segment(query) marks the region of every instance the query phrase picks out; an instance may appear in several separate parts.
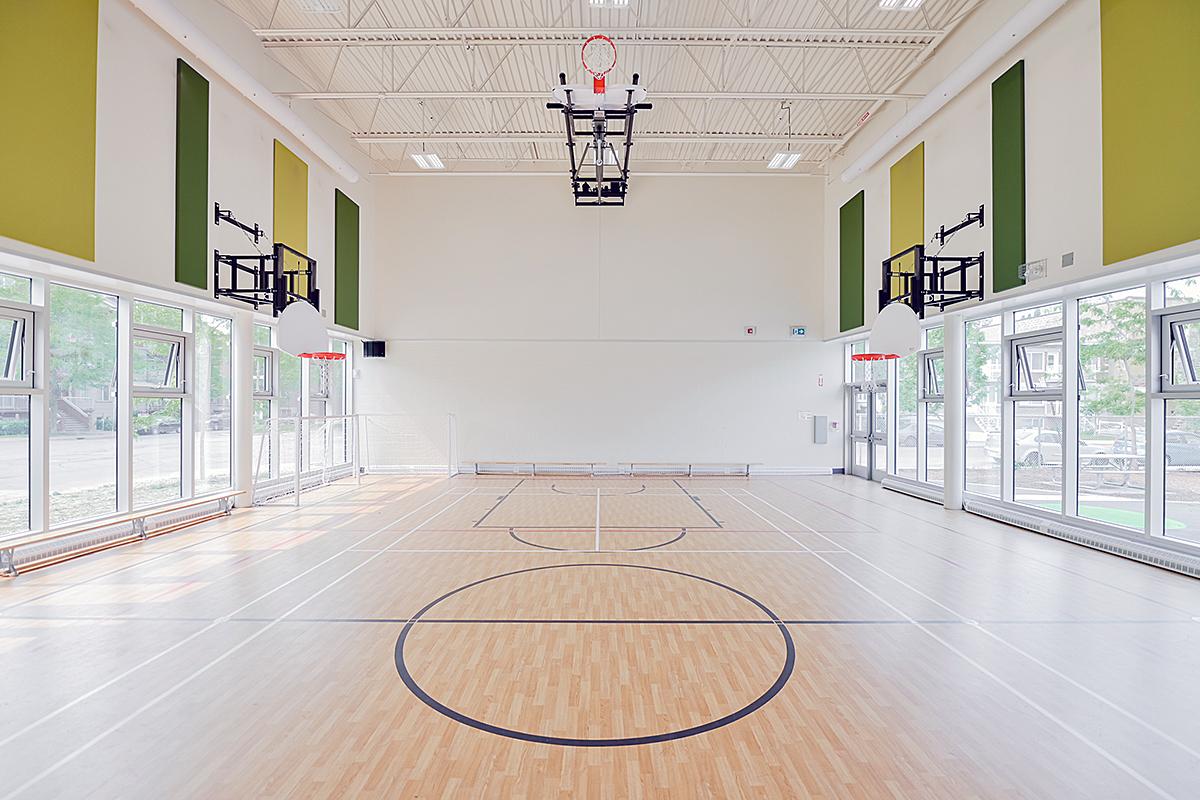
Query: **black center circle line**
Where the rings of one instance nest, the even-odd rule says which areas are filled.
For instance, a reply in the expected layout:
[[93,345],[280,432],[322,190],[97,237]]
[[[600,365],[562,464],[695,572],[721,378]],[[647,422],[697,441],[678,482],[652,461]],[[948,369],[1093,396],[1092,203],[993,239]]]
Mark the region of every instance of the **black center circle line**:
[[[642,484],[640,489],[623,492],[600,493],[598,497],[615,497],[637,495],[645,492],[647,488],[645,484]],[[593,498],[597,496],[596,492],[585,492],[587,493],[565,491],[558,488],[555,484],[551,484],[552,491],[563,495],[585,497]]]
[[[754,597],[736,588],[706,577],[667,568],[644,565],[605,563],[582,563],[539,566],[498,574],[463,585],[431,601],[410,618],[399,634],[395,648],[395,664],[402,681],[413,694],[433,710],[464,725],[489,733],[527,742],[572,747],[620,747],[662,743],[703,734],[737,722],[762,708],[782,690],[794,671],[796,659],[795,643],[785,623],[776,613]],[[554,569],[588,568],[587,567],[637,569],[676,575],[700,581],[731,592],[753,604],[768,617],[782,637],[785,648],[784,664],[778,676],[769,688],[747,705],[715,720],[675,731],[634,737],[600,738],[585,738],[549,736],[506,728],[467,716],[430,696],[417,682],[408,669],[404,654],[405,643],[409,634],[425,614],[440,603],[463,591],[497,579]]]
[[509,528],[508,532],[511,538],[525,545],[540,549],[557,552],[583,552],[587,553],[604,552],[636,552],[662,548],[676,543],[686,536],[688,530],[685,526],[674,538],[656,544],[633,548],[621,548],[614,550],[607,549],[599,550],[584,548],[564,548],[541,544],[527,540],[518,535],[515,528]]

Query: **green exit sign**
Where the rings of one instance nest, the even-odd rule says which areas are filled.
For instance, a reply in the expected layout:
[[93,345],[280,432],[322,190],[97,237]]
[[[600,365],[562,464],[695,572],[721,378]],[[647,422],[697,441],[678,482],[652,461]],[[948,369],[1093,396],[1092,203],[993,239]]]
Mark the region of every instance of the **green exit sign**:
[[806,327],[802,326],[791,326],[791,337],[806,337]]

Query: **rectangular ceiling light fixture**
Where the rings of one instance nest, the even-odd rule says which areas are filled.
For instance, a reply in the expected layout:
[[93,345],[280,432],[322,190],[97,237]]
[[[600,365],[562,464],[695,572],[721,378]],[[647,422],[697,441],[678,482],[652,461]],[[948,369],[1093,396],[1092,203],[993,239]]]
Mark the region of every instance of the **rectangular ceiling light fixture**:
[[770,160],[768,164],[768,169],[791,169],[800,161],[800,153],[795,153],[780,152],[775,154]]
[[884,10],[915,11],[923,4],[924,0],[879,0],[879,9]]
[[343,9],[341,0],[299,0],[299,5],[302,10],[309,13],[316,13],[329,14],[340,13]]
[[444,169],[444,164],[438,155],[433,153],[415,153],[410,155],[420,169],[431,170],[429,169],[437,170]]
[[629,6],[629,0],[589,0],[589,4],[594,7],[602,7],[625,8]]

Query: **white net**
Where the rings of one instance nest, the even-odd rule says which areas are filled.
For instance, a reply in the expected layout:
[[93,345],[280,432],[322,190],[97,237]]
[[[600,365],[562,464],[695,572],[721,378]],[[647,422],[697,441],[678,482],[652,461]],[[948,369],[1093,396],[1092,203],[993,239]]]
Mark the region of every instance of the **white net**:
[[605,75],[615,66],[616,56],[615,47],[611,40],[605,37],[592,37],[583,45],[582,56],[584,67],[593,75],[597,77]]
[[408,415],[368,414],[360,416],[362,427],[363,466],[367,472],[386,473],[392,472],[452,474],[458,471],[455,419],[453,415]]
[[252,453],[254,472],[255,502],[260,503],[295,495],[299,491],[319,487],[336,480],[354,475],[356,438],[354,416],[331,417],[294,417],[257,420],[255,424]]

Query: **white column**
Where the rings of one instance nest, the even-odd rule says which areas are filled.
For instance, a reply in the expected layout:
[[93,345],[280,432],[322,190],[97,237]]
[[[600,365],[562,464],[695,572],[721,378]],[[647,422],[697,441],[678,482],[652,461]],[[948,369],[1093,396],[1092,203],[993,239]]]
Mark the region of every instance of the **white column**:
[[963,506],[963,495],[966,443],[965,420],[966,377],[965,362],[965,324],[961,315],[949,314],[944,317],[944,354],[943,358],[944,378],[944,447],[943,456],[944,506],[948,509],[960,510]]
[[233,489],[245,493],[236,498],[235,504],[240,507],[250,506],[253,502],[254,465],[253,460],[253,414],[254,410],[253,389],[253,336],[254,330],[253,315],[248,312],[239,311],[234,313],[232,346],[233,354],[232,393],[232,435]]

